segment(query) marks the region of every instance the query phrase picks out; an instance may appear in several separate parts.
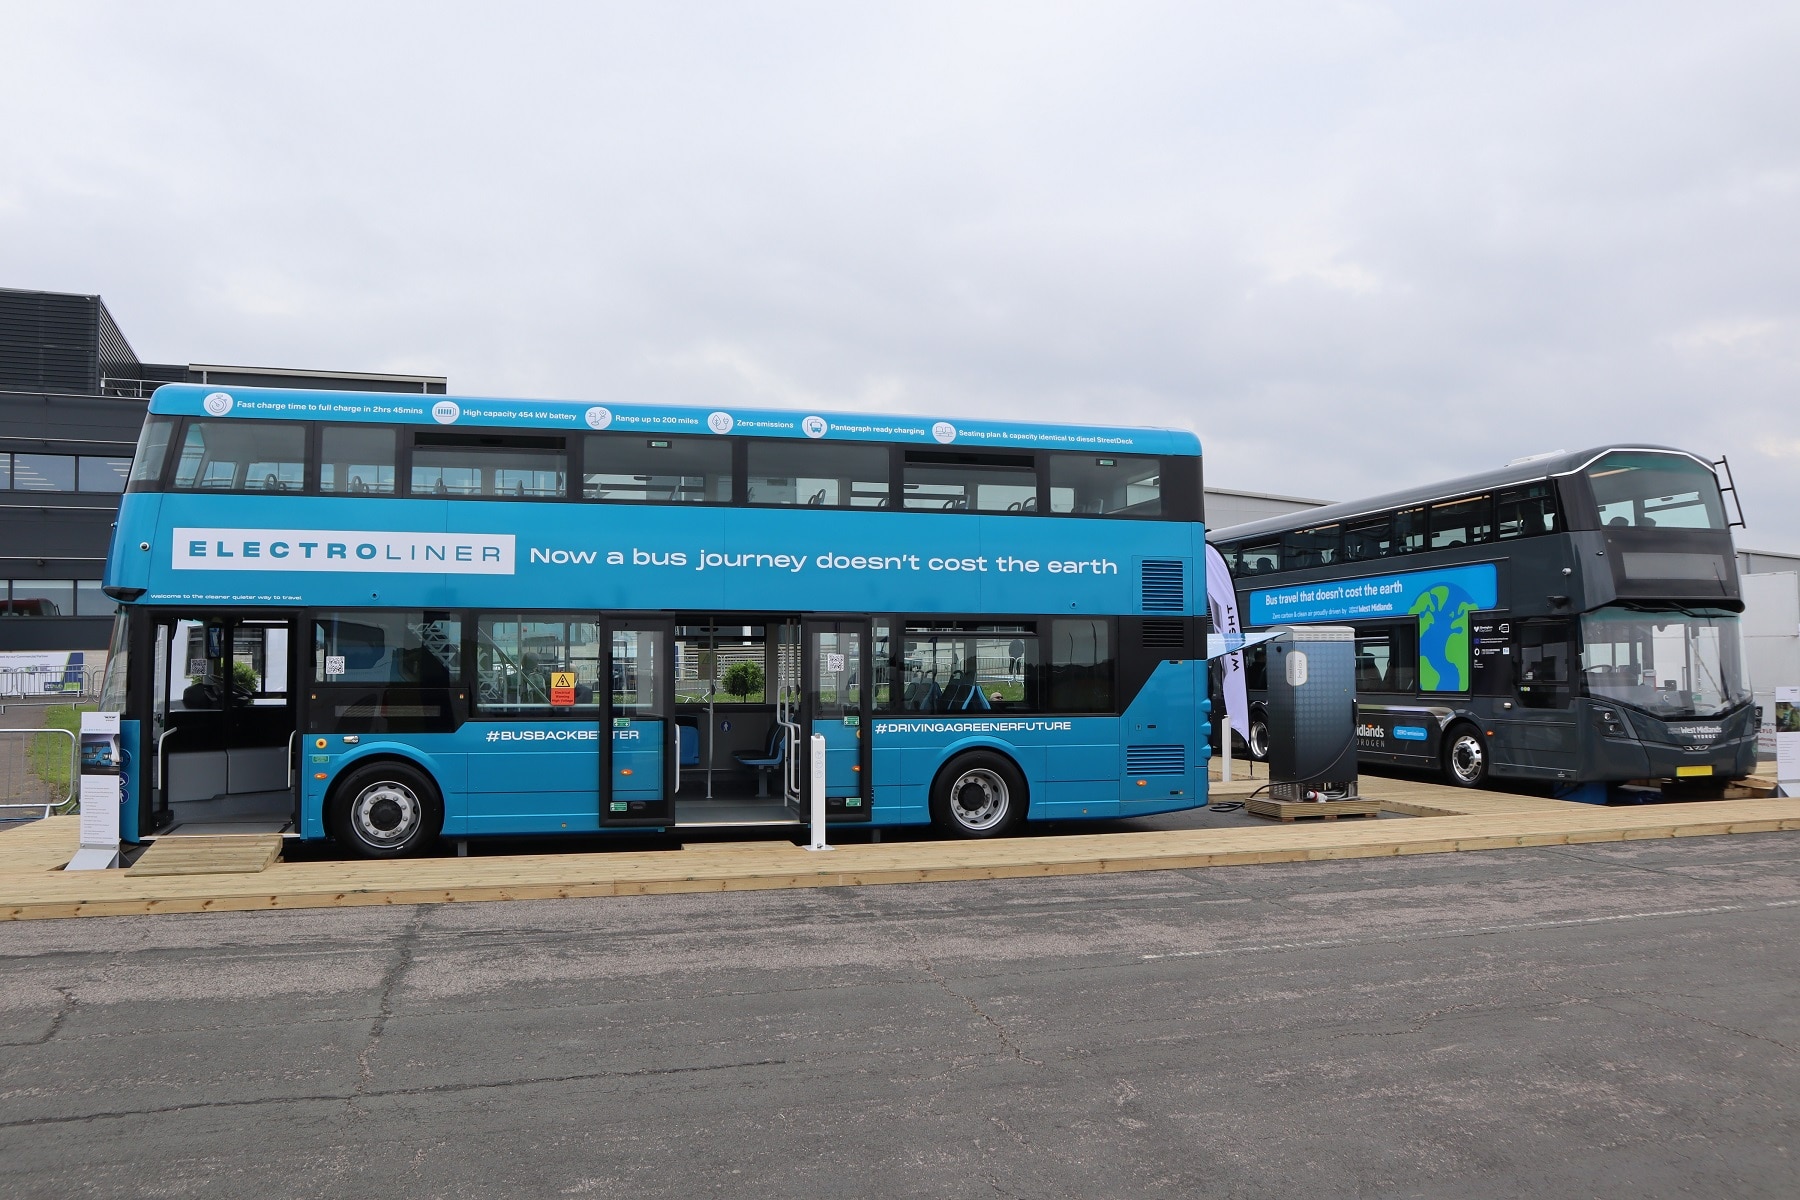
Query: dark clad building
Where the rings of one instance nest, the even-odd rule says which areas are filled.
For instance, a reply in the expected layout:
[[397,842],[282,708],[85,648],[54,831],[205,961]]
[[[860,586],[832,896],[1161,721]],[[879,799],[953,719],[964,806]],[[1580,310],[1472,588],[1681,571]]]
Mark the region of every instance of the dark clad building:
[[99,590],[111,529],[149,394],[162,382],[444,394],[445,377],[201,365],[146,364],[140,361],[100,297],[0,288],[0,650],[105,650],[115,605]]

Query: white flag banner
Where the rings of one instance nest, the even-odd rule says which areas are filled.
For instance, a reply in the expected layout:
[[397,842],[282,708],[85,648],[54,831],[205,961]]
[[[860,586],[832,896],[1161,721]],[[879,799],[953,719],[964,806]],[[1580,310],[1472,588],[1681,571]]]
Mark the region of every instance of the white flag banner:
[[[1208,604],[1215,632],[1225,636],[1228,641],[1242,632],[1237,609],[1234,586],[1226,562],[1213,545],[1207,544],[1205,548]],[[1249,730],[1247,696],[1242,652],[1230,652],[1223,656],[1223,687],[1227,716],[1231,728],[1247,739]]]

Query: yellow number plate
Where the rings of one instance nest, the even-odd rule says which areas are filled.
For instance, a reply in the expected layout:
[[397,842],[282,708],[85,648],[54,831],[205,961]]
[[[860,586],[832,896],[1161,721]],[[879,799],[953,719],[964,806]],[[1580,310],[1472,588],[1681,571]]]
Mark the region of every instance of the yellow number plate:
[[1708,776],[1713,775],[1713,767],[1709,765],[1703,766],[1678,766],[1676,770],[1677,777]]

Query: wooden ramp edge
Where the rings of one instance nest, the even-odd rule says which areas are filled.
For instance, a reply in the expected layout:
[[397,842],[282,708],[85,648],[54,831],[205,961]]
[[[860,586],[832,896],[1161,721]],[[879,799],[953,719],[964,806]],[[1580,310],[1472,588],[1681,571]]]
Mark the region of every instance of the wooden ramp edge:
[[281,834],[241,834],[231,835],[158,838],[127,871],[134,876],[185,875],[257,873],[269,867],[281,853],[283,842]]
[[[987,842],[922,842],[852,845],[812,854],[785,842],[732,846],[729,852],[625,851],[362,862],[274,863],[258,873],[141,876],[137,871],[0,871],[0,919],[18,919],[618,896],[979,880],[1312,861],[1794,830],[1800,830],[1800,799],[1765,799],[1615,808],[1563,804],[1549,810],[1501,811],[1407,820],[1314,823],[1242,828],[1025,837]],[[67,836],[72,848],[76,821],[68,817]]]

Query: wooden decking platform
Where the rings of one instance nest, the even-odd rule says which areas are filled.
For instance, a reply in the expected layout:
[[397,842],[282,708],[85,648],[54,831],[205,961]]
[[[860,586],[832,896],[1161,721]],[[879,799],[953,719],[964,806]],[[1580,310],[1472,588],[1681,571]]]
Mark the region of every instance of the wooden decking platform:
[[1283,822],[1292,822],[1300,820],[1316,820],[1333,821],[1343,817],[1377,818],[1383,805],[1380,800],[1365,798],[1308,802],[1283,800],[1266,797],[1257,797],[1245,801],[1245,810],[1254,815],[1273,818]]
[[[1607,808],[1499,793],[1463,791],[1419,782],[1367,779],[1364,787],[1385,810],[1420,819],[1319,822],[1244,827],[1023,837],[983,842],[919,841],[847,845],[829,852],[810,853],[784,840],[712,843],[690,849],[431,858],[390,861],[274,862],[232,873],[161,875],[135,869],[67,873],[60,869],[77,847],[78,818],[59,816],[0,833],[0,919],[487,901],[956,881],[1328,860],[1800,829],[1800,799],[1757,799]],[[1215,799],[1244,798],[1255,783],[1216,786]]]

